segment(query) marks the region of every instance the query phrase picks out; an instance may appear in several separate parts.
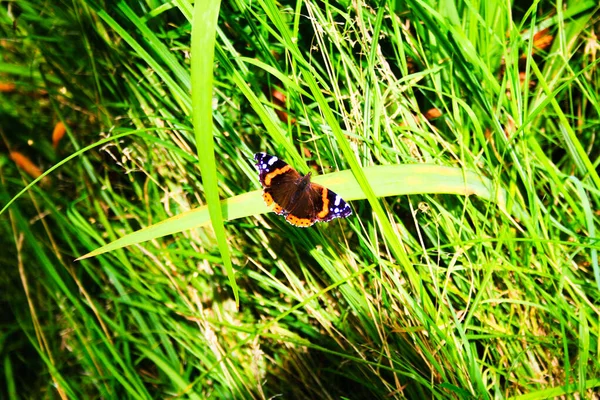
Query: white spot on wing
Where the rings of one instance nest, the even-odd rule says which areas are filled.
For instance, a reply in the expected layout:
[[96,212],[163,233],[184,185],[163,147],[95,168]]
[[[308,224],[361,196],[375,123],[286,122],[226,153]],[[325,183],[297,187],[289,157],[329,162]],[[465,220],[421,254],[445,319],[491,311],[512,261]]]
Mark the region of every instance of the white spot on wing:
[[342,198],[338,195],[337,194],[335,200],[334,204],[335,206],[339,206],[341,199]]
[[270,158],[268,162],[268,165],[272,166],[278,159],[278,158],[273,156],[273,157]]

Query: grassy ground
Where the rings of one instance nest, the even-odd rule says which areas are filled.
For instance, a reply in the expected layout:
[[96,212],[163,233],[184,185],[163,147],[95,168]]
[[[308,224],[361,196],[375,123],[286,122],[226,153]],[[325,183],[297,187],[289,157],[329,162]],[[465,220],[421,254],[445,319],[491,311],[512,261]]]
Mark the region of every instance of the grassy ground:
[[[236,1],[220,4],[215,47],[210,39],[210,20],[202,20],[188,2],[25,1],[0,3],[0,207],[4,207],[36,176],[74,155],[21,195],[0,216],[0,267],[0,398],[350,398],[594,398],[600,390],[599,336],[600,278],[597,236],[600,196],[598,131],[600,126],[598,8],[596,1],[538,2],[532,6],[489,1],[391,2],[385,3]],[[260,150],[279,155],[301,171],[318,174],[353,205],[352,217],[305,229],[295,228],[273,213],[264,215],[252,155]],[[77,262],[72,260],[147,226],[146,241]],[[224,211],[224,226],[187,228],[205,220],[216,198],[233,198]],[[165,219],[176,234],[167,236],[153,229]],[[214,128],[205,122],[211,108]]]

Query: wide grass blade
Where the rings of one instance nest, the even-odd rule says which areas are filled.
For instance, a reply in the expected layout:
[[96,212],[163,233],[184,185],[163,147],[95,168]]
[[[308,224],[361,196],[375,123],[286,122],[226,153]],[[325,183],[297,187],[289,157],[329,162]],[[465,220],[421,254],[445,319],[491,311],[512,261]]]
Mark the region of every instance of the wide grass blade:
[[193,117],[199,166],[202,173],[202,180],[211,221],[225,268],[237,303],[239,303],[238,288],[235,279],[235,272],[232,265],[222,213],[220,200],[215,151],[214,132],[212,111],[214,55],[216,28],[220,4],[220,0],[200,1],[195,3],[192,33],[192,89]]
[[[382,197],[416,194],[453,194],[469,196],[474,195],[491,202],[496,203],[503,212],[510,213],[520,219],[524,214],[518,205],[514,205],[512,210],[506,210],[507,199],[505,191],[494,187],[491,181],[474,173],[448,167],[420,164],[422,165],[406,165],[367,167],[363,169],[365,178],[369,181],[375,196]],[[151,240],[167,235],[190,229],[206,226],[211,222],[209,207],[203,206],[142,229],[101,247],[77,259],[79,260],[96,256],[113,250]],[[262,199],[261,191],[255,191],[221,201],[221,218],[228,221],[240,218],[262,214],[270,211]],[[366,197],[359,183],[350,171],[344,171],[314,177],[315,182],[326,186],[347,200],[358,200]]]

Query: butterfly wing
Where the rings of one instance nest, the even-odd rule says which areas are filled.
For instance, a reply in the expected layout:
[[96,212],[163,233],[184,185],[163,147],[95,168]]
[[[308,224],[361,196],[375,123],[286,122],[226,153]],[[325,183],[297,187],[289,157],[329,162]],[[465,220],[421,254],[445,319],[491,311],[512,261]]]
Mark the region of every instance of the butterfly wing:
[[292,224],[301,227],[307,227],[313,225],[316,221],[325,222],[330,221],[336,218],[343,218],[353,214],[350,205],[334,192],[318,184],[311,183],[304,191],[297,193],[297,196],[291,204],[291,208],[287,209],[286,220]]
[[274,204],[274,211],[280,215],[286,215],[292,203],[293,198],[297,188],[297,182],[301,180],[302,176],[294,169],[286,163],[275,156],[270,155],[266,153],[257,153],[254,157],[259,174],[260,181],[264,189],[263,198],[268,206]]

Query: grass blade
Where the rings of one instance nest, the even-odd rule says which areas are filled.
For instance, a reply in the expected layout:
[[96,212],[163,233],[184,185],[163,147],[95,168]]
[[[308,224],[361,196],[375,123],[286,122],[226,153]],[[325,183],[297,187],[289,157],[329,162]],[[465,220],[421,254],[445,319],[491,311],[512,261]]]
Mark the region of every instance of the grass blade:
[[214,1],[200,1],[195,3],[192,33],[192,93],[193,117],[199,163],[202,174],[202,180],[211,221],[225,268],[237,303],[239,304],[239,296],[224,225],[223,220],[220,200],[215,156],[214,133],[212,110],[214,54],[216,29],[220,5],[220,0]]

